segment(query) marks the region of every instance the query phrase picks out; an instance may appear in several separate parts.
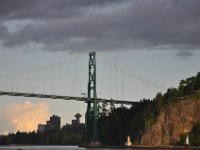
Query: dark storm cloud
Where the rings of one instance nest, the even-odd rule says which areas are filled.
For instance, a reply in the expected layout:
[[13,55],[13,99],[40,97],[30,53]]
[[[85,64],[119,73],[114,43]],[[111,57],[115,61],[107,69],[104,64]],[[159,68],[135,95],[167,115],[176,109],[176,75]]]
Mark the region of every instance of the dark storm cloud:
[[0,23],[0,40],[3,40],[8,33],[7,28],[8,27],[6,27]]
[[[21,29],[11,33],[3,38],[3,46],[7,47],[20,46],[31,42],[43,44],[45,48],[52,51],[59,50],[81,51],[93,49],[100,50],[105,50],[148,49],[152,50],[157,49],[173,49],[186,51],[199,50],[200,48],[200,0],[195,0],[191,1],[185,0],[166,0],[168,1],[152,0],[119,1],[113,0],[90,0],[84,1],[80,0],[56,0],[43,1],[35,0],[22,0],[14,1],[7,0],[3,1],[0,1],[0,20],[4,22],[12,20],[16,21],[27,19],[32,21],[21,28]],[[2,37],[0,34],[0,40]]]
[[189,51],[183,51],[176,54],[178,57],[179,57],[184,59],[189,57],[194,55],[193,54],[193,53]]
[[[28,0],[30,1],[24,0],[19,0],[15,1],[11,0],[1,0],[0,3],[0,18],[9,19],[42,19],[61,18],[65,18],[77,16],[82,15],[86,12],[87,12],[89,7],[93,6],[98,7],[98,6],[102,7],[110,3],[112,3],[112,0],[85,0],[87,1],[81,0],[47,0],[49,1],[42,0],[44,1],[38,0]],[[115,3],[117,3],[121,0],[115,0]]]

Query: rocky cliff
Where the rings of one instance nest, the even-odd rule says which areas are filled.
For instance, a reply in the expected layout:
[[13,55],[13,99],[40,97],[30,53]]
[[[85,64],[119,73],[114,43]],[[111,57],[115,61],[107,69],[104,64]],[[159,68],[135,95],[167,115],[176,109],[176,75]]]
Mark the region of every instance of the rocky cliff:
[[173,145],[177,143],[180,139],[180,135],[183,133],[190,132],[192,128],[195,123],[200,122],[200,100],[183,100],[179,102],[167,107],[160,115],[157,120],[155,124],[148,128],[143,135],[141,139],[141,144],[146,145]]

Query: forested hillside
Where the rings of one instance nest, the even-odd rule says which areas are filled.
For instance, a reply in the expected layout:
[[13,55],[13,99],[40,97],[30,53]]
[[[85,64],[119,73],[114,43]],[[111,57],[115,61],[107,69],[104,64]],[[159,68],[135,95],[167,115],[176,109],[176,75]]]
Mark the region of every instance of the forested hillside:
[[[130,135],[133,143],[138,144],[154,145],[171,144],[175,145],[178,144],[183,144],[183,139],[187,132],[191,132],[190,137],[192,145],[199,145],[200,141],[199,135],[200,136],[199,132],[193,132],[199,129],[200,115],[200,73],[196,74],[198,75],[180,81],[178,88],[169,88],[165,94],[158,93],[153,100],[144,99],[137,105],[133,106],[129,109],[124,107],[115,109],[111,109],[109,114],[107,113],[105,107],[105,103],[102,110],[102,114],[99,121],[99,132],[100,140],[105,144],[118,145],[122,145],[125,143],[127,135]],[[195,129],[192,129],[194,125]]]

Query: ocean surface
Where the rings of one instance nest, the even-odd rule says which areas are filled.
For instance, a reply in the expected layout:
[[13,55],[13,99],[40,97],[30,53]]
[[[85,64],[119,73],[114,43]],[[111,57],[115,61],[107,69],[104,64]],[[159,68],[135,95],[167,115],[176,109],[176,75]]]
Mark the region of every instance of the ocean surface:
[[[0,150],[100,150],[97,148],[80,148],[77,146],[0,146]],[[99,149],[102,150],[112,150],[114,149],[101,148],[103,149]],[[124,149],[116,149],[119,150],[126,150]]]
[[18,149],[23,150],[87,150],[84,148],[80,148],[77,146],[0,146],[0,150],[20,150]]

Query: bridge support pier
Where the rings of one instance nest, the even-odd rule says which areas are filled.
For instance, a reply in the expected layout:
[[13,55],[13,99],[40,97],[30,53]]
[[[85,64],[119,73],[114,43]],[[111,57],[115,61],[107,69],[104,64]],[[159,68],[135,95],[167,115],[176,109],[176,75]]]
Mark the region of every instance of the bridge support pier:
[[[95,52],[90,52],[89,55],[89,73],[88,90],[88,100],[87,104],[86,119],[86,139],[89,144],[96,144],[100,143],[98,140],[98,133],[97,120],[98,116],[97,111],[98,113],[98,106],[97,108],[98,103],[96,91],[96,56],[95,58],[96,54]],[[90,105],[93,104],[92,106]]]

